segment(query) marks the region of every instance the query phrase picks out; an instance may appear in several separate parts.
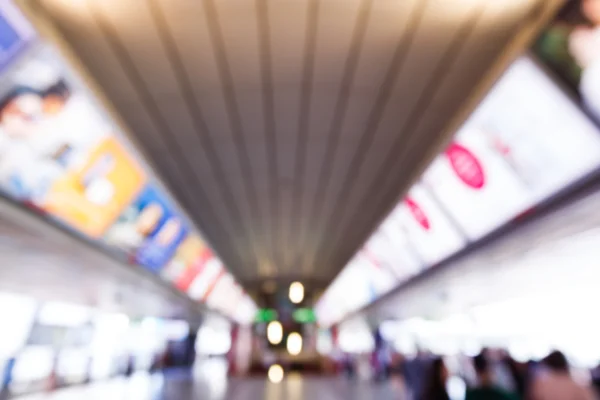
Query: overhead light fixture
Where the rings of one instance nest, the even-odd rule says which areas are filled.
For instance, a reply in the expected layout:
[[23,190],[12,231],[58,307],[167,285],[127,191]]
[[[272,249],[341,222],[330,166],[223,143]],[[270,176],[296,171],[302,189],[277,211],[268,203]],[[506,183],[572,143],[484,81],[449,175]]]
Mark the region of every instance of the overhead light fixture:
[[298,304],[302,302],[304,298],[304,286],[299,282],[294,282],[290,285],[289,292],[289,297],[291,302],[295,304]]
[[274,345],[280,344],[283,338],[283,328],[280,322],[276,321],[273,321],[268,324],[267,329],[267,338],[269,342],[270,343]]
[[288,336],[286,345],[288,353],[293,356],[299,355],[300,354],[302,350],[303,342],[302,336],[298,333],[297,332],[293,332]]
[[284,376],[284,372],[283,368],[279,365],[278,364],[274,364],[269,368],[268,373],[268,377],[269,381],[276,384],[281,382],[283,380]]

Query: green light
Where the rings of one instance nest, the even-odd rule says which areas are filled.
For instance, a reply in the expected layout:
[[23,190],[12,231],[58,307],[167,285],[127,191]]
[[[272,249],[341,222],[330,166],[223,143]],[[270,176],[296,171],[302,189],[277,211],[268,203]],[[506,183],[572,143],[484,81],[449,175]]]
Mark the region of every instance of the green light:
[[265,323],[277,320],[278,316],[278,314],[276,310],[272,309],[259,309],[256,314],[255,321],[257,323]]
[[295,310],[293,314],[293,319],[297,322],[302,324],[315,323],[316,321],[316,317],[314,313],[313,309],[307,308],[300,308],[296,310]]

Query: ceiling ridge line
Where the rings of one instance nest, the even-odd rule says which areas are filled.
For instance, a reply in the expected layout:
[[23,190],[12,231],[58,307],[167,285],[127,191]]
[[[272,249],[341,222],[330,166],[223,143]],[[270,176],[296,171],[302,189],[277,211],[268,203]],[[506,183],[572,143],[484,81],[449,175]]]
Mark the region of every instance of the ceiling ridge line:
[[[117,57],[119,63],[124,72],[128,77],[134,87],[139,98],[154,124],[158,129],[159,135],[168,153],[170,158],[174,160],[173,164],[179,172],[178,175],[183,177],[184,187],[189,188],[191,187],[185,183],[186,180],[193,181],[197,181],[197,177],[193,174],[186,173],[186,171],[191,171],[191,169],[181,168],[173,154],[176,153],[181,154],[182,150],[180,144],[175,140],[167,140],[165,135],[159,133],[166,131],[171,132],[171,129],[160,112],[160,109],[152,97],[144,81],[131,58],[130,54],[119,38],[116,30],[106,18],[103,13],[95,7],[90,5],[90,0],[86,5],[88,6],[93,19],[99,28],[110,47]],[[207,213],[201,217],[195,213],[194,214],[201,224],[205,215],[211,216],[214,222],[219,222],[219,218],[214,212],[210,203],[206,201],[207,209]],[[194,199],[196,194],[189,192],[187,196],[181,196],[181,200],[187,204],[188,209],[191,204],[188,199],[190,194]],[[224,226],[219,223],[221,233],[217,235],[223,238],[227,236],[223,230]],[[206,196],[201,189],[201,196]],[[174,192],[180,192],[173,187]],[[211,246],[216,253],[215,247]],[[168,137],[175,137],[172,134]],[[205,234],[203,239],[206,240]]]
[[[415,2],[410,13],[409,19],[404,31],[398,41],[395,51],[384,78],[379,88],[377,98],[371,109],[364,129],[361,135],[359,143],[355,150],[348,168],[345,173],[342,185],[334,203],[339,206],[334,207],[323,226],[331,226],[338,216],[343,214],[348,202],[343,200],[350,198],[353,189],[352,179],[360,174],[367,154],[375,138],[383,115],[389,102],[396,82],[402,71],[406,60],[414,44],[414,41],[429,4],[429,0]],[[320,232],[321,238],[319,248],[313,253],[311,263],[323,252],[325,232]]]
[[[257,23],[259,54],[262,83],[263,116],[265,127],[265,142],[270,184],[269,189],[273,209],[271,214],[268,213],[269,231],[264,233],[268,236],[268,241],[271,247],[272,264],[276,264],[275,268],[279,268],[281,263],[281,254],[276,248],[282,248],[281,237],[277,238],[275,226],[277,220],[282,219],[281,210],[281,196],[278,183],[279,177],[279,168],[277,156],[278,152],[278,145],[276,125],[274,110],[274,94],[271,40],[271,30],[269,14],[269,0],[255,0],[255,6],[257,17]],[[280,246],[275,246],[278,241]]]
[[[252,232],[249,226],[250,222],[242,218],[242,214],[234,199],[233,193],[223,168],[204,116],[202,109],[194,92],[191,79],[182,60],[181,52],[161,7],[156,0],[146,0],[153,20],[157,28],[161,43],[167,54],[168,60],[186,104],[187,110],[193,124],[195,132],[212,168],[212,173],[220,184],[222,194],[227,206],[234,215],[230,222],[234,228],[236,218],[240,229],[244,224],[247,231]],[[259,258],[254,244],[253,249],[256,257]]]
[[[341,82],[339,89],[332,122],[329,130],[325,153],[318,177],[317,186],[310,213],[308,223],[314,223],[321,213],[323,204],[326,198],[326,193],[329,186],[335,157],[336,157],[344,119],[346,113],[350,95],[363,44],[369,21],[374,0],[361,0],[361,5],[357,12],[347,57],[345,63]],[[308,239],[308,235],[304,235],[303,241],[304,245]],[[307,263],[302,266],[303,270],[307,268]]]
[[[247,200],[254,213],[258,216],[261,226],[264,226],[263,215],[258,204],[258,199],[255,182],[253,177],[252,166],[248,152],[245,136],[238,105],[236,99],[236,94],[234,82],[226,52],[226,47],[218,12],[215,5],[214,0],[201,0],[206,14],[206,19],[209,35],[211,39],[213,52],[217,65],[219,75],[221,79],[221,86],[224,97],[226,109],[240,166],[241,173],[244,178],[244,185],[247,196]],[[251,233],[253,237],[259,237],[251,223]]]
[[[487,9],[489,3],[481,2],[476,7],[465,23],[460,28],[443,54],[426,86],[419,96],[410,117],[399,131],[403,133],[397,136],[390,148],[381,167],[365,193],[371,195],[363,195],[357,208],[362,210],[367,202],[372,201],[373,193],[389,193],[377,189],[391,176],[395,162],[401,159],[397,154],[409,152],[408,146],[402,146],[401,138],[405,132],[411,132],[420,122],[425,112],[433,100],[442,80],[451,71],[451,67],[459,57],[460,51],[479,23],[480,18]],[[361,229],[356,229],[352,239],[360,247],[364,242],[357,233]],[[338,244],[341,238],[340,232],[346,231],[341,229],[333,233],[334,241],[334,246]],[[380,196],[378,206],[371,209],[376,210],[381,210],[381,201],[388,198]],[[381,221],[377,221],[377,225],[368,231],[373,232],[378,228]],[[393,186],[388,191],[393,194],[397,187]],[[363,213],[360,221],[366,221],[365,215],[369,213]],[[409,142],[414,139],[415,135],[407,137]],[[357,219],[351,218],[352,222],[357,224]],[[402,152],[402,147],[406,147],[406,152]],[[331,251],[328,259],[332,258]],[[344,226],[343,222],[339,225]]]
[[[295,223],[290,223],[290,227],[289,238],[293,236],[291,232],[295,227],[300,234],[304,232],[303,228],[307,228],[308,223],[303,223],[302,215],[303,205],[302,196],[304,185],[306,157],[308,142],[308,132],[311,113],[310,100],[312,96],[313,88],[313,81],[315,65],[315,53],[317,42],[320,4],[320,0],[307,0],[307,26],[305,38],[304,55],[304,60],[300,98],[300,105],[298,123],[296,155],[294,166],[294,174],[292,203],[291,210],[296,212]],[[302,246],[297,246],[296,254],[293,257],[290,264],[295,270],[300,268],[300,258],[302,254]]]

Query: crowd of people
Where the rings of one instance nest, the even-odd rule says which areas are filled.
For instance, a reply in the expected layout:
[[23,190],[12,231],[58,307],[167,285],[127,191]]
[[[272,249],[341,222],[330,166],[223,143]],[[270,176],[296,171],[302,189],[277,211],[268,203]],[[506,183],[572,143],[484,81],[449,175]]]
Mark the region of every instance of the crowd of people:
[[466,357],[454,358],[450,368],[444,358],[421,354],[411,359],[400,359],[392,369],[393,373],[399,374],[403,379],[412,400],[455,400],[455,396],[449,389],[449,381],[452,377],[459,378],[466,384],[465,400],[588,400],[599,399],[598,382],[592,372],[590,382],[584,382],[572,374],[567,358],[560,351],[554,351],[542,360],[538,362],[519,363],[504,353],[485,350],[473,358]]

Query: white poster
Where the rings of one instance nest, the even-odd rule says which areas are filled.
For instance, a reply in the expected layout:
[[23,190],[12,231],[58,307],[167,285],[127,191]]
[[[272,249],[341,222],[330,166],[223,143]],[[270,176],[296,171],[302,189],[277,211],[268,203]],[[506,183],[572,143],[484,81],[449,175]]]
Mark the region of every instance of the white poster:
[[521,213],[597,168],[600,164],[600,132],[531,59],[522,57],[509,69],[458,133],[453,143],[441,154],[424,175],[423,180],[471,239],[477,239],[497,228]]
[[224,272],[224,269],[219,259],[214,257],[207,261],[205,266],[201,273],[196,276],[188,290],[188,294],[193,300],[202,301],[207,293],[212,287]]
[[208,306],[224,313],[225,314],[230,316],[234,314],[234,310],[243,295],[243,291],[240,286],[236,284],[235,280],[231,274],[227,273],[219,279],[214,288],[207,298],[206,303]]
[[399,218],[407,233],[407,240],[420,257],[424,264],[428,267],[441,261],[464,247],[466,243],[465,239],[456,229],[443,211],[423,186],[415,184],[400,205]]
[[371,253],[363,249],[355,257],[356,268],[359,268],[363,270],[362,274],[364,275],[370,289],[371,301],[375,300],[392,289],[398,282],[398,278],[394,275],[392,271],[385,266],[380,260]]
[[374,294],[371,287],[367,273],[368,271],[353,259],[342,271],[338,277],[332,283],[323,297],[322,301],[328,312],[331,322],[336,322],[348,313],[355,311],[369,304],[374,298]]
[[362,250],[368,255],[374,258],[385,268],[393,272],[398,283],[405,281],[421,271],[422,267],[422,263],[411,245],[405,228],[399,218],[401,213],[401,208],[399,205],[388,217],[371,237]]

